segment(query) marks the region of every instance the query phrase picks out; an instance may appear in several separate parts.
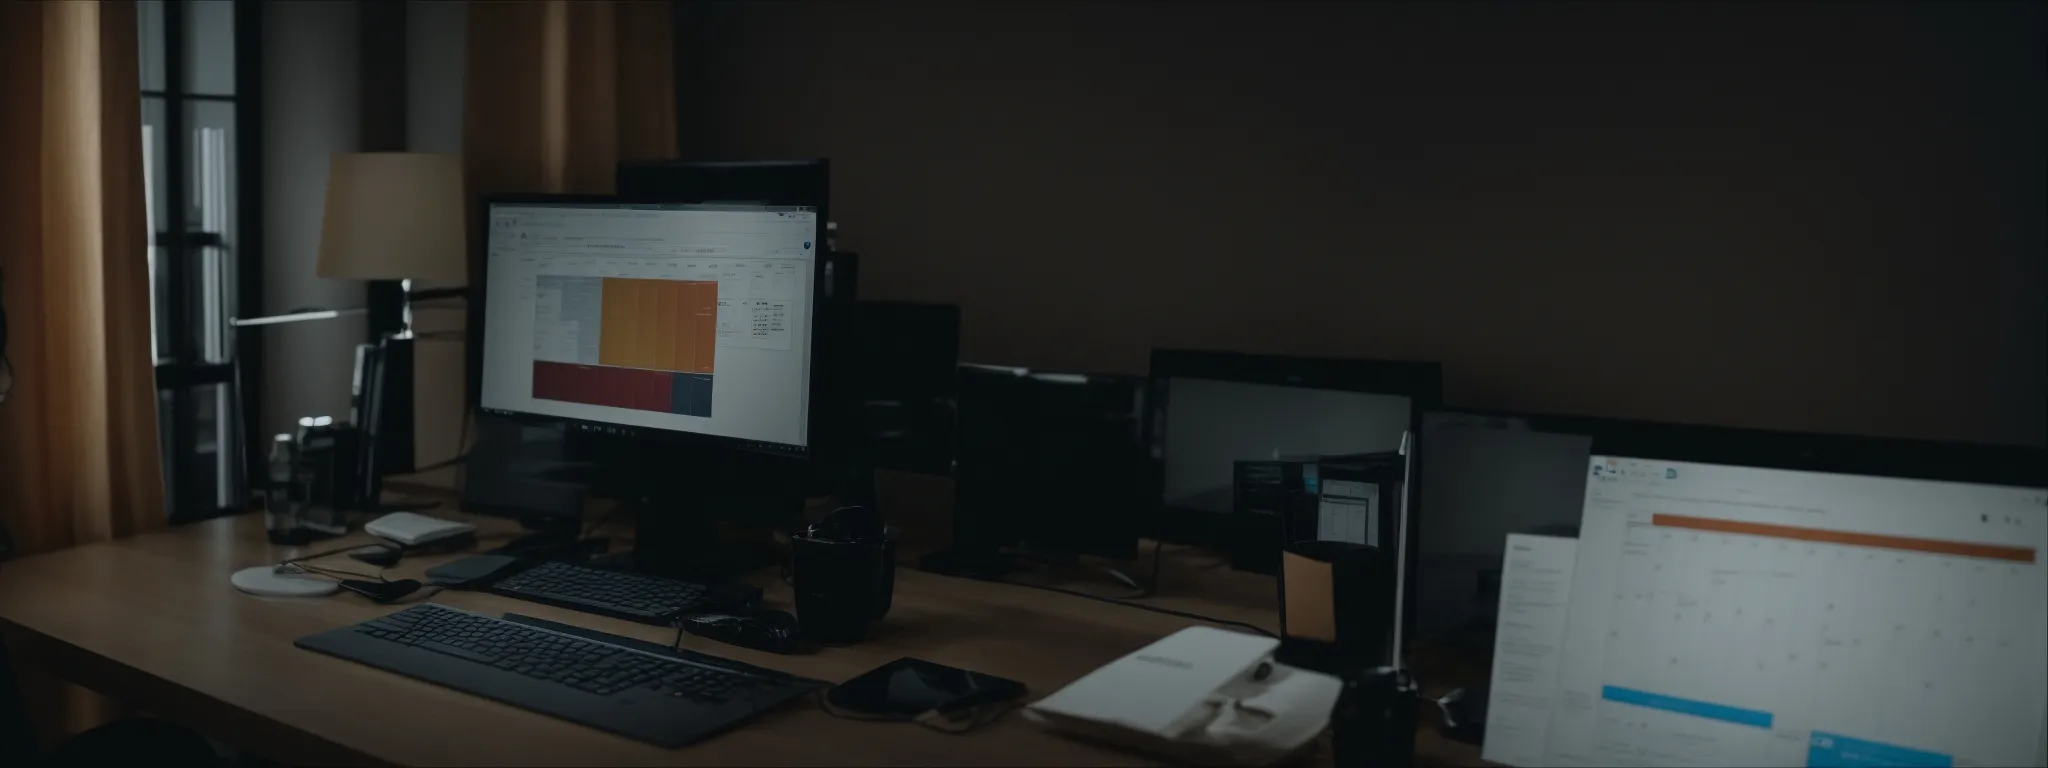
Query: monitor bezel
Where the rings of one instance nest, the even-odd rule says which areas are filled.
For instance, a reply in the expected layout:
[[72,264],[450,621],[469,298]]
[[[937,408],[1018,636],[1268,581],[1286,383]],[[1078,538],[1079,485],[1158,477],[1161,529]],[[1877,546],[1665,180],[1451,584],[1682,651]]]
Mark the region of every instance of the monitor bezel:
[[1652,459],[1706,464],[2032,488],[2048,488],[2048,448],[1828,433],[1810,433],[1691,424],[1623,422],[1594,436],[1590,455]]

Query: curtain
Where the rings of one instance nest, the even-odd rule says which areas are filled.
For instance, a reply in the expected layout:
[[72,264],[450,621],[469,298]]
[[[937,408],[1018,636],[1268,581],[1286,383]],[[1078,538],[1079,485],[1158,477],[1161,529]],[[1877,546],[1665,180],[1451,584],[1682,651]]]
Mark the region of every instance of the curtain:
[[[467,190],[471,200],[469,243],[482,243],[477,198],[493,193],[612,193],[618,161],[676,158],[677,137],[672,4],[666,0],[514,0],[504,2],[468,2],[465,58],[464,157]],[[481,372],[480,347],[470,344],[465,363],[467,392],[479,392]],[[480,286],[477,261],[472,260],[469,285]],[[446,400],[422,386],[421,402]]]
[[523,192],[612,192],[616,164],[622,160],[675,158],[676,149],[675,92],[671,3],[661,0],[530,0],[469,3],[464,145],[470,193]]
[[[150,300],[144,201],[136,9],[132,1],[0,2],[0,281],[10,326],[9,351],[16,380],[0,411],[0,525],[11,535],[18,556],[137,533],[165,525],[150,326]],[[32,711],[53,714],[37,724],[46,732],[78,730],[106,715],[104,703],[24,671],[23,685]]]

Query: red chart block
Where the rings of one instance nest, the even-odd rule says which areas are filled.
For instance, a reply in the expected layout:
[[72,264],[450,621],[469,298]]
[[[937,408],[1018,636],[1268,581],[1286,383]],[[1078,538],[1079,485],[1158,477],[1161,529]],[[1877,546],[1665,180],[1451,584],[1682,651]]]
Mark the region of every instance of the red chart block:
[[608,366],[595,366],[539,361],[535,361],[532,380],[532,396],[536,398],[666,413],[670,411],[672,386],[670,373]]

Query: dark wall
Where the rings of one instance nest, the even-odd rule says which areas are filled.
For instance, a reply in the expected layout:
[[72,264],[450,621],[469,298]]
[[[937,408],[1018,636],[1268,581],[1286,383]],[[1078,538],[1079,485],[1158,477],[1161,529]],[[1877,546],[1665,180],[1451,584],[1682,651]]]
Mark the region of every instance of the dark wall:
[[843,246],[863,253],[863,296],[960,302],[964,309],[963,356],[972,361],[1137,372],[1153,345],[1444,361],[1448,400],[1470,405],[1733,425],[2037,444],[2048,443],[2048,202],[2042,5],[1555,4],[906,2],[685,3],[684,148],[707,158],[830,156]]

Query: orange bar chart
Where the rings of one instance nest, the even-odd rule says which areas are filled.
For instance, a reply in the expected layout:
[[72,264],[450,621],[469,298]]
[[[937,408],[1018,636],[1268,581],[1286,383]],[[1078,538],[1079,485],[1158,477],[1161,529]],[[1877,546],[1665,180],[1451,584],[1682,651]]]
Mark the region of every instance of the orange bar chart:
[[1888,535],[1847,532],[1795,526],[1737,521],[1668,514],[1654,514],[1652,518],[1652,525],[1703,531],[1761,536],[1820,543],[1837,544],[2032,563],[2038,554],[2031,548]]
[[713,374],[717,303],[717,283],[710,281],[684,281],[630,278],[602,278],[599,359],[600,365],[703,374]]

